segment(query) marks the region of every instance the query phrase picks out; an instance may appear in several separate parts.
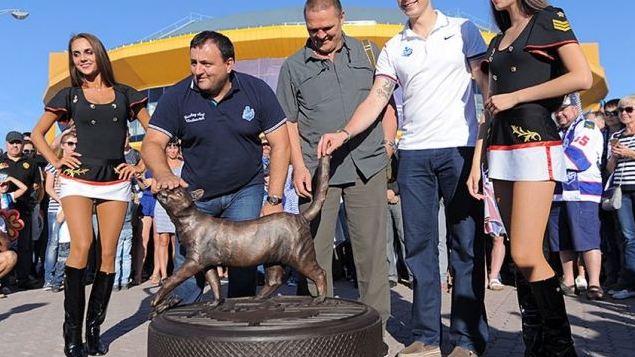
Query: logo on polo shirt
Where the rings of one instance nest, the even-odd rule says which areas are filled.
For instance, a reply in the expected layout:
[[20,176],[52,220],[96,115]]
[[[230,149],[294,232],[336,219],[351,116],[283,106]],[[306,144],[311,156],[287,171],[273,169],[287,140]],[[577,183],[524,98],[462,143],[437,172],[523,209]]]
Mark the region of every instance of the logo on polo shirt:
[[405,47],[404,48],[402,54],[403,57],[408,57],[413,53],[413,49],[407,46]]
[[255,111],[249,106],[245,106],[242,116],[242,118],[248,121],[250,121],[254,119],[255,117]]
[[30,168],[30,164],[27,162],[23,162],[22,166],[23,166],[24,169],[28,169]]
[[187,115],[184,115],[184,119],[187,123],[191,123],[205,120],[205,113],[199,112],[197,113],[191,113]]

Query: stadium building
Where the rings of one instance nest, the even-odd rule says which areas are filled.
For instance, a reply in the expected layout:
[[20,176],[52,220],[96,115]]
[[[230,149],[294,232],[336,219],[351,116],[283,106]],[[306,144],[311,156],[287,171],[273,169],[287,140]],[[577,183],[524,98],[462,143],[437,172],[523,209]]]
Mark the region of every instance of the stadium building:
[[[275,90],[280,67],[285,58],[295,52],[304,45],[308,37],[301,7],[289,9],[244,13],[218,18],[211,18],[200,15],[192,15],[135,43],[109,50],[109,55],[118,81],[147,92],[149,98],[148,109],[152,113],[159,99],[166,88],[189,75],[189,42],[195,34],[204,30],[215,30],[223,33],[233,41],[236,51],[236,70],[262,78]],[[346,21],[343,29],[347,35],[360,39],[369,39],[381,48],[387,40],[403,29],[406,18],[398,8],[347,7],[345,11]],[[590,64],[593,74],[593,87],[582,94],[584,109],[595,109],[608,92],[608,86],[599,56],[599,47],[597,43],[583,43],[582,48]],[[44,96],[45,103],[61,89],[70,85],[67,52],[56,52],[49,55],[49,77]],[[447,14],[471,18],[478,27],[487,43],[495,36],[496,28],[466,14]],[[136,121],[131,130],[135,142],[143,137],[143,131]],[[476,99],[480,105],[480,94]]]

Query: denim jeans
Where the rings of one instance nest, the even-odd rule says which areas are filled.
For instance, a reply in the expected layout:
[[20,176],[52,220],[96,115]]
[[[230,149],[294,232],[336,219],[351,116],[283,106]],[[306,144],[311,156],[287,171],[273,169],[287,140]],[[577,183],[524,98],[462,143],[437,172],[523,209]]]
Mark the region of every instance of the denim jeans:
[[635,290],[635,210],[635,192],[631,191],[624,191],[622,197],[622,207],[617,212],[623,236],[623,246],[622,250],[623,254],[623,274],[622,278],[623,282],[630,286],[630,290]]
[[119,235],[115,260],[115,278],[114,283],[115,287],[119,286],[123,287],[128,285],[130,276],[132,259],[131,255],[131,251],[133,236],[133,228],[129,225],[124,227]]
[[[202,212],[212,216],[235,221],[254,219],[259,217],[262,206],[262,201],[264,190],[264,184],[253,184],[244,187],[233,193],[210,199],[197,201],[196,205]],[[229,276],[228,297],[254,296],[256,291],[256,267],[240,268],[229,267],[228,272]],[[180,304],[187,304],[199,301],[202,294],[205,282],[203,272],[193,276],[175,288],[173,294],[181,298]],[[185,246],[181,245],[177,234],[176,245],[176,252],[174,262],[174,270],[179,269],[185,261],[186,251]]]
[[406,262],[414,276],[412,315],[413,336],[418,341],[432,345],[441,345],[441,295],[439,261],[439,194],[446,204],[446,217],[449,234],[450,266],[453,272],[454,284],[452,291],[450,338],[452,345],[466,348],[480,354],[484,352],[488,338],[488,330],[484,302],[485,276],[483,219],[484,209],[482,202],[475,200],[468,194],[466,183],[472,160],[473,148],[444,148],[423,150],[400,150],[398,181],[400,187],[406,249]]
[[52,273],[51,282],[51,286],[56,287],[61,287],[63,283],[64,273],[64,269],[68,256],[70,252],[70,242],[66,243],[59,243],[57,249],[57,256],[55,264]]
[[59,233],[60,224],[56,222],[57,213],[48,212],[48,239],[46,249],[44,264],[44,268],[45,274],[44,279],[44,286],[52,285],[54,271],[57,260],[58,250],[58,242],[59,238],[58,231]]

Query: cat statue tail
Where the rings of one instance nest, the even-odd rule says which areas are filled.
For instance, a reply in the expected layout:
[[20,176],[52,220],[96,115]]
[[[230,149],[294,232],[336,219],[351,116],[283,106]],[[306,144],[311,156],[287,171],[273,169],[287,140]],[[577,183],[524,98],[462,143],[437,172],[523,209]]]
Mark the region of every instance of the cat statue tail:
[[314,191],[315,193],[312,198],[312,201],[308,209],[300,214],[309,222],[316,218],[322,207],[325,201],[329,185],[330,171],[330,156],[323,156],[319,162],[317,180],[317,186]]

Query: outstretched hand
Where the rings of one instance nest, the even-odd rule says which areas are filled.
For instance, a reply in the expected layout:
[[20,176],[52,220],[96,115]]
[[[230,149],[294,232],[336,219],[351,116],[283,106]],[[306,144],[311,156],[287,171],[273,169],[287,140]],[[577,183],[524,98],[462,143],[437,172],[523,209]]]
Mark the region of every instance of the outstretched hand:
[[342,146],[349,136],[343,131],[342,132],[330,133],[324,134],[320,139],[318,144],[317,155],[319,159],[325,156],[331,155],[335,150]]
[[167,189],[171,190],[178,187],[182,187],[187,188],[189,185],[181,178],[171,173],[169,174],[155,177],[151,186],[151,190],[154,194],[163,189]]

